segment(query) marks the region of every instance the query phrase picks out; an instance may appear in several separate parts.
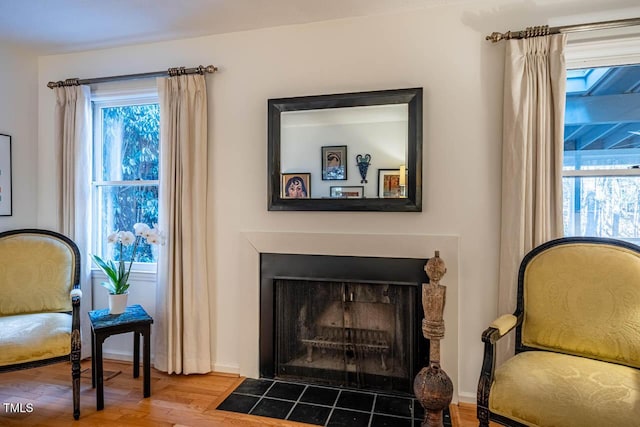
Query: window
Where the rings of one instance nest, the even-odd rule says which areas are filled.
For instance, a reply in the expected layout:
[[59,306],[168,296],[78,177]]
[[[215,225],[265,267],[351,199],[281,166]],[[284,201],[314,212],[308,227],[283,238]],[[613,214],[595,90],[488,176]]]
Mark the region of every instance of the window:
[[563,176],[563,213],[565,236],[594,236],[618,238],[640,243],[640,65],[571,70],[567,75],[567,100],[566,107]]
[[[134,97],[126,96],[93,97],[94,135],[93,160],[93,228],[94,253],[114,260],[130,259],[132,246],[124,254],[117,253],[115,245],[107,245],[107,236],[115,230],[132,231],[135,223],[142,222],[151,225],[158,222],[159,127],[159,107],[157,95]],[[135,262],[148,264],[156,262],[153,247],[145,242],[138,249]],[[139,268],[145,264],[135,264]]]

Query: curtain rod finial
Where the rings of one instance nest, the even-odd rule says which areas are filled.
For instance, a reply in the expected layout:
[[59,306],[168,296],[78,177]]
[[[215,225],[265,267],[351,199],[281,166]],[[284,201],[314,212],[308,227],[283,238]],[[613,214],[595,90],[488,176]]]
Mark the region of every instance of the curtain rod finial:
[[493,42],[491,43],[496,43],[504,39],[510,39],[511,33],[511,31],[507,31],[506,33],[494,32],[493,32],[489,35],[485,37],[485,40],[489,40]]

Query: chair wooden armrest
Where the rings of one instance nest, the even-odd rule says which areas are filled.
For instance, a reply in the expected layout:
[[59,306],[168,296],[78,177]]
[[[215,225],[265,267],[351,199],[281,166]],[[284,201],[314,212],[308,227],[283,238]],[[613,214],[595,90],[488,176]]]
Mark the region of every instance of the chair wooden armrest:
[[493,321],[489,327],[482,333],[482,341],[485,343],[483,361],[478,387],[477,398],[477,416],[480,421],[480,427],[489,427],[489,392],[494,376],[496,361],[496,353],[495,349],[497,341],[507,334],[522,323],[523,318],[522,314],[518,315],[514,314],[505,314]]
[[[497,329],[499,332],[499,337],[495,338],[495,341],[505,335],[519,324],[518,319],[515,315],[511,314],[506,314],[493,321],[490,325],[489,329]],[[484,334],[483,336],[483,342],[484,340]]]

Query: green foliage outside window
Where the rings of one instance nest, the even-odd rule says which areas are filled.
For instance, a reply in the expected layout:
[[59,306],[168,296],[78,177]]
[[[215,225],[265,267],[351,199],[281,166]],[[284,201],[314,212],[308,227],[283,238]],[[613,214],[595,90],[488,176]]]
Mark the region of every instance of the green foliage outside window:
[[[145,181],[157,181],[159,172],[159,104],[145,104],[101,108],[102,127],[101,178],[105,185],[98,186],[100,210],[100,223],[102,236],[106,236],[115,231],[131,230],[135,223],[154,224],[158,222],[158,183],[145,183]],[[152,246],[144,242],[138,249],[135,262],[156,262]],[[103,237],[102,242],[102,255],[118,261],[121,254],[108,245]],[[132,250],[130,246],[122,255],[124,260],[130,259]],[[140,185],[133,185],[121,181],[140,181]]]

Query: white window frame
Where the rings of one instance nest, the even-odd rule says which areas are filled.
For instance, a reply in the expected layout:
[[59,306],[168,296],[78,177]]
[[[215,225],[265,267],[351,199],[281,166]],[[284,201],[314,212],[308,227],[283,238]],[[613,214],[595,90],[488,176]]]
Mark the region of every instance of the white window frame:
[[[610,31],[594,32],[592,38],[579,38],[572,40],[570,34],[565,51],[565,61],[567,70],[600,67],[640,64],[640,35],[617,34],[615,30]],[[640,169],[633,168],[625,169],[563,170],[562,177],[601,177],[640,176]],[[625,239],[635,241],[636,239]]]
[[[159,180],[133,181],[104,181],[98,171],[102,170],[102,121],[100,115],[101,108],[133,105],[158,104],[159,99],[154,79],[153,84],[129,85],[125,88],[108,89],[92,89],[93,139],[92,178],[91,182],[92,190],[92,213],[91,227],[92,251],[97,254],[99,243],[107,237],[101,235],[101,228],[98,222],[100,215],[95,214],[101,210],[98,188],[102,186],[123,185],[154,185],[159,186]],[[157,268],[157,263],[150,263],[134,262],[132,266],[132,276],[140,273],[144,275],[149,274],[155,275]],[[101,270],[94,265],[92,265],[92,274],[100,274]]]

